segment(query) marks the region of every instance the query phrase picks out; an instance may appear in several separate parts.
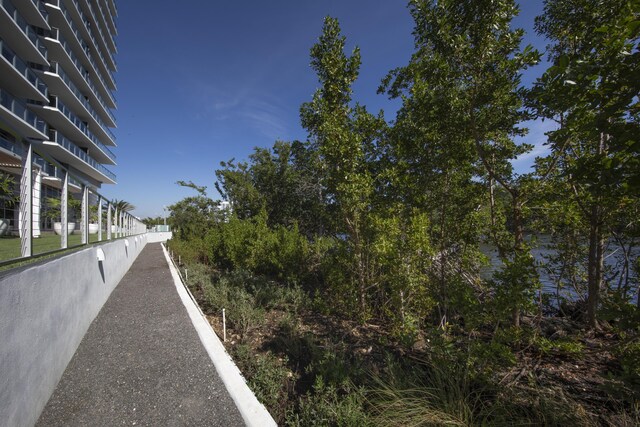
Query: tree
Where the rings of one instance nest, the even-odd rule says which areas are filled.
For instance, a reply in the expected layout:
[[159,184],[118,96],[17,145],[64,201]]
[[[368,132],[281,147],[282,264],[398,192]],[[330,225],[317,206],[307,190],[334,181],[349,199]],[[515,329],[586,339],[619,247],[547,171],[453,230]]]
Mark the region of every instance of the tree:
[[205,186],[198,186],[192,182],[178,181],[177,184],[181,186],[194,189],[198,194],[195,196],[187,197],[180,201],[168,207],[170,214],[170,220],[175,232],[179,234],[180,238],[184,240],[201,239],[217,220],[216,216],[218,204],[217,202],[208,197]]
[[585,0],[546,0],[545,13],[536,19],[536,30],[552,42],[548,50],[553,64],[537,82],[532,93],[532,105],[540,116],[556,120],[561,127],[549,135],[549,142],[555,164],[568,184],[588,227],[588,276],[587,321],[591,327],[598,327],[597,312],[604,283],[604,258],[605,246],[617,217],[629,204],[637,203],[640,186],[639,171],[640,136],[638,97],[640,90],[640,54],[638,47],[640,24],[638,17],[640,6],[637,1],[627,0],[595,1]]
[[307,130],[312,143],[317,145],[319,154],[326,167],[326,178],[327,192],[336,212],[336,230],[338,234],[344,234],[345,254],[350,257],[349,274],[357,289],[357,297],[362,317],[368,312],[367,293],[371,285],[367,251],[370,240],[367,234],[367,218],[373,190],[373,180],[368,170],[365,156],[366,148],[376,139],[382,120],[371,115],[361,105],[352,106],[352,86],[358,77],[361,61],[359,48],[355,48],[350,57],[344,53],[346,38],[342,36],[338,21],[328,16],[324,22],[323,30],[318,42],[311,48],[311,66],[317,74],[321,86],[314,95],[312,101],[302,105],[300,114],[303,127]]
[[132,204],[124,200],[122,200],[114,199],[111,203],[114,208],[118,210],[118,212],[129,212],[135,209],[136,207]]
[[[447,203],[448,194],[455,194],[454,188],[463,190],[457,194],[459,200],[479,200],[471,195],[479,176],[485,180],[491,206],[491,225],[489,234],[500,249],[506,268],[500,290],[511,306],[513,323],[518,326],[521,309],[525,306],[536,283],[532,259],[524,239],[522,181],[513,171],[510,161],[531,149],[528,145],[515,143],[514,138],[526,132],[517,125],[526,118],[522,108],[522,92],[520,88],[520,72],[538,60],[539,54],[531,48],[519,49],[523,31],[511,29],[511,20],[518,10],[513,0],[481,1],[433,0],[413,0],[408,5],[415,22],[414,33],[416,50],[407,66],[392,71],[383,82],[382,88],[393,97],[404,95],[404,103],[398,118],[401,135],[408,135],[407,141],[398,143],[400,157],[404,157],[405,164],[420,175],[421,169],[414,166],[427,164],[427,179],[433,178],[444,191],[435,190],[432,194],[440,217],[439,233],[446,245],[460,239],[464,233],[450,234],[451,227],[446,224],[448,215],[472,221],[474,207],[463,204],[468,210],[455,213],[451,203]],[[506,229],[506,223],[498,221],[494,197],[495,184],[501,186],[511,198],[510,218],[512,223],[510,243],[500,237]]]

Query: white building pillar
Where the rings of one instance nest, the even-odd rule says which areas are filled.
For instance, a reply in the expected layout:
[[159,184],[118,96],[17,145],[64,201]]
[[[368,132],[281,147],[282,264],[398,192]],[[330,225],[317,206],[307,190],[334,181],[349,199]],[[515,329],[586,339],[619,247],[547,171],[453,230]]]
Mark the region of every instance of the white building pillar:
[[22,172],[20,182],[19,226],[19,231],[21,243],[21,257],[30,257],[32,254],[32,229],[33,225],[32,218],[32,205],[33,176],[32,172],[33,168],[32,159],[33,161],[33,149],[31,143],[24,142],[24,153],[22,159]]
[[40,223],[41,211],[41,199],[42,177],[42,173],[40,169],[36,168],[33,173],[34,177],[33,181],[32,198],[32,207],[33,229],[32,234],[34,238],[39,238],[41,235]]

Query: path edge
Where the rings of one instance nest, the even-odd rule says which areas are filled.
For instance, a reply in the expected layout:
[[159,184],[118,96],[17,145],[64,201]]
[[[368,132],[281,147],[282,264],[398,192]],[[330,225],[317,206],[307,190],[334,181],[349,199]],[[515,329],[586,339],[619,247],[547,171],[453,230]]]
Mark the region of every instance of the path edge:
[[240,413],[246,425],[258,427],[277,426],[276,422],[250,389],[240,371],[226,351],[223,345],[198,305],[196,303],[194,297],[183,282],[167,251],[164,242],[162,246],[164,255],[170,270],[177,292],[208,355]]

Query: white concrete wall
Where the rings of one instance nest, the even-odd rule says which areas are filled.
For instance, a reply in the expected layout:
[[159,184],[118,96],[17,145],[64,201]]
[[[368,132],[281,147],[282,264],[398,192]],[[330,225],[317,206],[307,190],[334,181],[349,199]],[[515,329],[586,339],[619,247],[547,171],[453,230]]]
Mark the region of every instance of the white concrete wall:
[[172,236],[172,232],[150,232],[148,233],[147,234],[147,239],[148,243],[152,243],[165,242],[173,237]]
[[[37,420],[90,325],[114,289],[147,243],[147,235],[140,235],[101,244],[52,260],[3,274],[0,278],[0,422],[3,426],[32,426]],[[104,253],[104,261],[99,263],[97,255],[100,248]]]

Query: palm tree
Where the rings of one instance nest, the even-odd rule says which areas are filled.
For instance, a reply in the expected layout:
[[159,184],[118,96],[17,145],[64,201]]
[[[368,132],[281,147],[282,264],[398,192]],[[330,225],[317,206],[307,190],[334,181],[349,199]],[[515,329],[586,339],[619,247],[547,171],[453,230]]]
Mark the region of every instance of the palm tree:
[[135,209],[135,206],[127,201],[114,199],[112,202],[112,206],[118,210],[120,212],[127,212],[131,211]]

